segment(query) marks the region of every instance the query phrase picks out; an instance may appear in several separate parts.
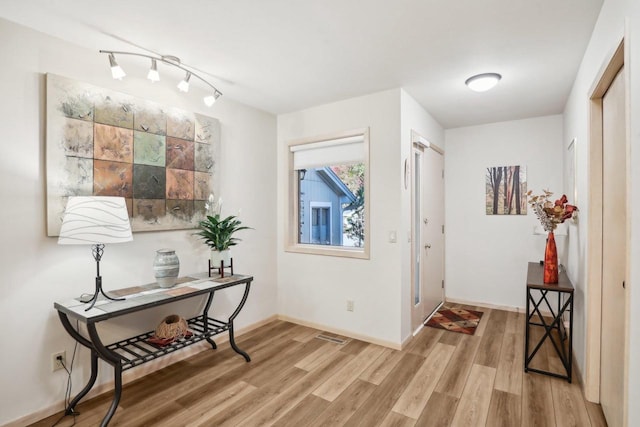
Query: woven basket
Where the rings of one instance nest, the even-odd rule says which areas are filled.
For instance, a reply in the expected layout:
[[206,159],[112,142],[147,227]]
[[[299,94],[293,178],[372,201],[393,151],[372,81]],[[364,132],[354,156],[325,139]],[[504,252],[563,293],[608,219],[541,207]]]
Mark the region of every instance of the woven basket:
[[187,323],[185,319],[177,315],[170,315],[165,317],[155,330],[155,336],[159,338],[165,338],[163,339],[172,338],[181,338],[188,334],[189,331]]

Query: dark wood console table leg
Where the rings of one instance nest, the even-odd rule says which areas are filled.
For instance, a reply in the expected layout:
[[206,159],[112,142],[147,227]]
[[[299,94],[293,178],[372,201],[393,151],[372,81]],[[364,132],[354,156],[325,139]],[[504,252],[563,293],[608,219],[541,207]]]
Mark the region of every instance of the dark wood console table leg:
[[115,384],[114,397],[111,404],[100,425],[100,427],[106,427],[109,423],[114,414],[117,409],[121,397],[122,391],[122,368],[120,364],[117,364],[114,368],[114,380]]
[[530,302],[531,298],[529,289],[527,289],[526,298],[526,307],[525,330],[525,340],[524,361],[523,359],[524,365],[524,371],[525,373],[529,372],[528,366],[529,364],[528,355],[529,357],[529,350],[530,328]]
[[97,378],[98,370],[98,356],[91,342],[79,333],[71,324],[66,313],[58,312],[59,317],[64,328],[74,339],[82,345],[90,350],[91,356],[91,372],[89,380],[85,386],[74,398],[65,409],[65,415],[77,414],[75,407],[80,401],[91,389],[94,385]]
[[233,321],[237,316],[243,307],[246,302],[249,293],[251,281],[245,284],[245,288],[243,296],[238,306],[229,318],[228,322],[229,324],[229,338],[231,347],[239,354],[245,358],[246,362],[250,362],[251,360],[248,354],[242,350],[237,346],[235,341]]
[[95,323],[87,323],[87,329],[92,343],[96,351],[102,359],[106,361],[114,367],[114,396],[110,407],[100,425],[102,427],[107,427],[117,408],[122,394],[122,363],[121,359],[117,353],[114,353],[107,349],[101,341],[98,334]]
[[79,402],[91,389],[95,383],[97,378],[98,368],[98,357],[95,351],[92,348],[91,353],[91,371],[90,378],[86,385],[76,396],[69,404],[65,410],[65,415],[79,414],[75,411],[75,407]]

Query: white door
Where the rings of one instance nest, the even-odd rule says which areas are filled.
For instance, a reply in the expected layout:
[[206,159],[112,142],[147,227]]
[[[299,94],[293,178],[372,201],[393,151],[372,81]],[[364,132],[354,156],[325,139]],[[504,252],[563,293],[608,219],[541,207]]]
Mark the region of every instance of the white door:
[[614,427],[623,426],[624,377],[626,300],[626,291],[623,285],[627,268],[627,238],[626,217],[627,207],[626,132],[625,85],[623,68],[618,74],[603,97],[603,153],[603,193],[602,300],[601,357],[601,371],[600,400],[608,425]]
[[444,178],[443,180],[444,156],[439,151],[421,144],[415,144],[412,153],[413,186],[412,197],[413,251],[412,288],[412,325],[414,330],[418,328],[428,316],[432,314],[444,300]]

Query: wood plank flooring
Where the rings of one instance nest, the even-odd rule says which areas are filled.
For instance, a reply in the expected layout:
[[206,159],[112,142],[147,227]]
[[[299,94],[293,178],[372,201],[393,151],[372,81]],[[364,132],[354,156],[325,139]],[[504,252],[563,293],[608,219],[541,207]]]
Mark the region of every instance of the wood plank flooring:
[[[110,426],[404,426],[566,426],[595,427],[606,426],[600,407],[584,400],[582,391],[576,383],[523,371],[524,331],[524,314],[474,307],[467,307],[485,312],[475,337],[426,327],[403,350],[398,351],[356,340],[340,345],[315,338],[321,331],[281,321],[274,321],[237,339],[239,347],[251,354],[252,360],[249,364],[225,344],[155,372],[125,386],[119,407]],[[111,402],[112,394],[106,393],[77,406],[76,426],[98,426]],[[544,344],[535,360],[536,366],[551,370],[561,365],[553,347]],[[62,412],[32,425],[51,426],[62,416]],[[71,426],[74,422],[73,417],[64,417],[58,425]],[[531,339],[541,336],[537,331]]]

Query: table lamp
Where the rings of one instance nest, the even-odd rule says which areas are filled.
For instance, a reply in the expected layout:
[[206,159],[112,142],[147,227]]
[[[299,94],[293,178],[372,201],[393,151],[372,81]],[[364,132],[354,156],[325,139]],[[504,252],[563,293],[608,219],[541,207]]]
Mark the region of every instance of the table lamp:
[[92,304],[85,311],[91,309],[95,304],[100,293],[109,300],[120,300],[124,298],[114,298],[106,295],[102,287],[102,278],[100,274],[100,263],[104,250],[105,244],[133,241],[129,217],[124,197],[85,196],[69,197],[64,215],[59,236],[58,244],[85,245],[91,244],[97,270],[95,282],[95,292],[91,298],[83,302]]

